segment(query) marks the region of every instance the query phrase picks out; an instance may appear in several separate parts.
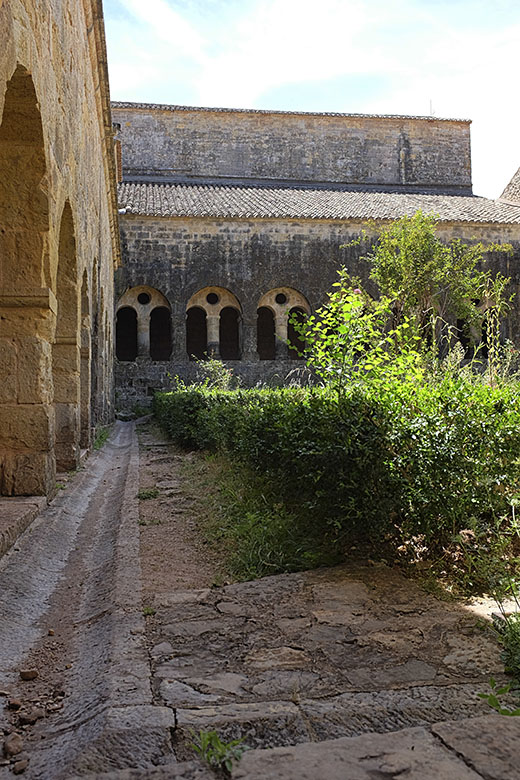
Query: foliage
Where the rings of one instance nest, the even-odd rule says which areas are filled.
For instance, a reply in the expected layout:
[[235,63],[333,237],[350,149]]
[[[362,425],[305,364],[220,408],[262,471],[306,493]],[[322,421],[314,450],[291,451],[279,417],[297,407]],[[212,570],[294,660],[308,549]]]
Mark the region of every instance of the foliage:
[[[491,575],[499,588],[514,569],[518,539],[513,514],[520,487],[520,394],[517,384],[505,384],[492,388],[472,377],[447,374],[435,384],[395,381],[353,385],[339,396],[327,388],[294,388],[224,391],[196,388],[156,396],[154,403],[159,422],[177,442],[190,448],[231,453],[257,480],[261,495],[269,484],[267,509],[257,502],[254,511],[240,521],[258,530],[262,513],[266,523],[256,538],[275,538],[277,549],[283,547],[283,537],[301,540],[307,537],[318,551],[343,552],[352,544],[377,544],[381,555],[392,553],[401,560],[415,563],[426,559],[436,563],[440,572],[455,576],[466,591],[488,590]],[[290,564],[264,552],[261,556],[273,564],[271,572]],[[238,493],[236,506],[244,508]]]
[[233,371],[222,361],[213,357],[208,357],[206,360],[196,360],[198,382],[200,386],[211,388],[215,388],[223,390],[227,390],[231,388],[233,381]]
[[156,499],[160,494],[160,490],[156,487],[151,488],[146,488],[139,491],[137,495],[137,499],[143,500]]
[[106,426],[107,427],[102,427],[98,429],[93,445],[94,450],[99,450],[103,447],[107,440],[110,434],[110,427]]
[[[499,319],[508,304],[505,295],[507,280],[478,269],[484,251],[501,247],[467,246],[455,240],[445,246],[435,235],[435,219],[418,214],[385,228],[367,258],[372,262],[372,278],[382,287],[380,300],[373,300],[343,268],[323,310],[294,326],[305,345],[306,362],[323,386],[229,391],[205,380],[195,387],[178,386],[171,394],[157,394],[153,406],[162,426],[181,446],[231,454],[269,496],[263,507],[254,497],[236,504],[246,510],[236,522],[258,544],[249,571],[282,570],[304,565],[309,539],[319,553],[308,565],[361,544],[378,546],[380,557],[389,555],[411,564],[428,561],[442,577],[454,578],[463,591],[478,592],[506,587],[519,561],[519,539],[514,512],[520,492],[520,384],[506,379],[504,355],[512,355],[499,342]],[[485,365],[461,367],[462,348],[438,349],[437,334],[443,332],[449,347],[451,337],[444,318],[464,318],[470,323],[483,314],[474,302],[479,298],[487,308],[488,359]],[[289,555],[280,554],[286,539]]]
[[156,609],[150,606],[144,606],[142,610],[142,612],[143,616],[148,617],[153,617],[156,613]]
[[355,383],[364,385],[369,382],[375,382],[382,376],[386,381],[396,378],[419,382],[423,373],[418,348],[420,337],[411,327],[408,317],[403,315],[400,322],[393,328],[387,327],[392,315],[391,302],[387,297],[376,302],[352,280],[346,270],[342,269],[325,306],[314,315],[310,315],[303,323],[293,323],[305,343],[307,364],[320,379],[340,395]]
[[481,269],[484,254],[488,252],[513,252],[510,245],[485,245],[481,242],[467,246],[457,238],[445,243],[436,235],[437,219],[419,211],[410,217],[406,216],[392,223],[381,231],[371,251],[365,258],[371,265],[370,277],[377,285],[381,294],[391,302],[394,326],[406,318],[413,323],[421,336],[438,335],[438,324],[461,319],[469,326],[476,324],[482,325],[485,310],[498,298],[504,306],[503,294],[507,281],[499,274],[492,277],[490,272]]
[[505,672],[512,676],[515,689],[520,689],[520,613],[516,612],[508,615],[504,613],[502,616],[494,620],[494,627],[498,640],[502,646],[501,658],[504,663]]
[[491,689],[491,693],[478,693],[477,695],[482,699],[486,700],[490,706],[501,715],[508,716],[520,716],[520,708],[511,709],[503,705],[500,700],[501,697],[510,693],[511,689],[511,684],[507,684],[503,686],[498,687],[494,678],[490,678],[489,684]]
[[191,732],[193,737],[192,747],[211,768],[223,770],[230,777],[234,761],[239,761],[247,748],[243,743],[243,738],[235,739],[228,742],[223,742],[218,735],[216,731],[208,731],[200,730],[198,736],[195,732]]

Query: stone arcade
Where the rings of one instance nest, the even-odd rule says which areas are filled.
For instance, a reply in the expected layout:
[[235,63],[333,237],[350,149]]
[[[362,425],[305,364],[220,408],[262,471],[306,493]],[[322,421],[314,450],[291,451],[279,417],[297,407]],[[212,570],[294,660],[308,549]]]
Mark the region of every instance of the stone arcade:
[[63,0],[58,3],[43,3],[32,0],[0,2],[0,238],[0,365],[3,371],[0,386],[0,495],[53,494],[56,470],[70,470],[78,467],[81,450],[90,447],[93,427],[113,417],[113,362],[112,347],[113,271],[119,256],[113,146],[101,2],[97,0]]
[[[490,257],[493,267],[512,277],[514,288],[519,292],[520,212],[518,189],[511,186],[497,202],[472,195],[469,121],[420,117],[296,113],[183,107],[147,104],[112,103],[112,112],[121,148],[123,180],[118,189],[123,262],[116,274],[117,305],[116,388],[120,404],[142,403],[175,375],[194,377],[194,358],[209,352],[224,359],[247,385],[266,379],[282,382],[298,364],[297,354],[286,346],[297,339],[288,322],[288,314],[313,311],[323,302],[342,263],[355,275],[366,276],[366,267],[359,260],[360,248],[341,248],[372,220],[376,226],[418,210],[439,215],[441,237],[513,243],[515,255]],[[504,336],[520,342],[520,319],[517,309],[504,326]]]
[[[116,155],[121,175],[119,202],[123,266],[116,270],[117,402],[124,406],[149,400],[154,390],[169,385],[171,375],[194,376],[194,358],[210,353],[225,359],[247,385],[266,379],[281,383],[301,363],[286,343],[298,341],[287,315],[304,316],[321,305],[342,263],[354,274],[366,273],[356,248],[341,248],[372,219],[376,225],[419,210],[439,215],[441,237],[512,242],[515,256],[491,258],[494,267],[512,278],[515,291],[520,292],[520,171],[496,202],[472,195],[469,121],[448,119],[344,114],[315,114],[114,103],[110,112],[101,1],[65,0],[52,4],[31,0],[0,2],[0,106],[0,367],[0,496],[53,495],[56,471],[75,469],[97,426],[113,419],[113,275],[120,256],[116,193]],[[519,307],[504,325],[504,336],[520,342]]]

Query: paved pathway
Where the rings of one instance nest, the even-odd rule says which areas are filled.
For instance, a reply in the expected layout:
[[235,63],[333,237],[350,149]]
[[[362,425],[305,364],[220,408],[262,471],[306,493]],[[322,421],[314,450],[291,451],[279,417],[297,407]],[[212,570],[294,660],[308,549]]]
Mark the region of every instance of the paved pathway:
[[[0,561],[0,687],[22,703],[19,711],[3,710],[3,727],[23,737],[22,753],[0,761],[0,780],[9,779],[16,764],[27,778],[99,778],[123,780],[174,778],[205,780],[215,775],[194,759],[190,744],[193,730],[217,730],[223,740],[242,737],[250,748],[232,774],[237,779],[381,780],[387,778],[478,780],[512,780],[520,776],[516,761],[520,719],[493,716],[476,694],[501,670],[496,646],[470,610],[437,601],[391,570],[381,567],[339,567],[201,590],[177,590],[156,595],[146,631],[142,611],[138,546],[138,455],[133,423],[118,424],[107,444],[20,539],[13,550]],[[21,666],[35,668],[39,674],[32,683],[18,680]],[[19,717],[36,709],[43,715],[32,725],[22,725]]]

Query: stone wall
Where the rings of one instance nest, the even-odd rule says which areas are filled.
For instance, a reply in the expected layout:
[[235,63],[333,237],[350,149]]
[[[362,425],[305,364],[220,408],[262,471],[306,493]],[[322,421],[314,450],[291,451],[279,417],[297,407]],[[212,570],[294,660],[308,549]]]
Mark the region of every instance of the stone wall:
[[193,179],[251,181],[282,180],[303,183],[331,183],[416,189],[426,188],[444,192],[471,192],[470,126],[468,121],[425,118],[363,116],[179,108],[141,107],[130,104],[113,103],[114,120],[120,125],[124,178],[183,181]]
[[113,417],[112,319],[113,305],[113,269],[119,252],[113,154],[101,7],[99,0],[62,0],[43,3],[36,0],[11,0],[0,5],[0,256],[0,366],[4,380],[0,389],[0,494],[49,494],[54,490],[56,463],[61,470],[77,467],[81,448],[89,446],[94,426]]
[[[184,218],[150,218],[127,215],[121,217],[121,231],[123,264],[116,274],[116,296],[118,300],[133,288],[150,288],[164,295],[171,309],[172,351],[169,361],[153,361],[143,352],[134,361],[116,361],[118,403],[123,406],[149,401],[154,389],[170,386],[174,374],[192,380],[196,367],[188,358],[186,347],[186,310],[199,290],[222,288],[236,297],[241,312],[241,359],[228,362],[235,372],[248,386],[266,380],[282,383],[289,373],[302,368],[302,362],[291,358],[285,346],[277,351],[276,360],[260,360],[257,350],[257,310],[269,290],[300,292],[313,312],[323,303],[341,265],[345,265],[351,274],[367,279],[367,264],[359,259],[363,247],[344,247],[345,243],[358,236],[367,225],[361,222],[273,220],[228,220]],[[513,259],[499,253],[490,258],[490,267],[512,277],[513,287],[520,295],[520,226],[459,224],[440,225],[439,234],[443,239],[458,237],[466,241],[511,241],[516,247]],[[504,335],[520,343],[520,316],[516,308],[504,327]]]

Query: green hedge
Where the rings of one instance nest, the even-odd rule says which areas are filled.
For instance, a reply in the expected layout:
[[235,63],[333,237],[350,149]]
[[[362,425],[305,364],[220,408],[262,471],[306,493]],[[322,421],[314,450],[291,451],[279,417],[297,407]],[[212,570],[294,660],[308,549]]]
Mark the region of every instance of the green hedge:
[[471,529],[478,536],[510,520],[511,505],[520,494],[520,406],[517,386],[512,384],[493,389],[475,380],[449,377],[437,384],[420,386],[399,383],[371,388],[354,388],[340,400],[327,390],[294,388],[223,391],[195,387],[155,396],[155,415],[171,437],[184,447],[227,452],[270,480],[281,503],[290,509],[297,508],[316,535],[360,533],[374,539],[408,538],[420,535],[425,544],[441,548],[463,529]]

